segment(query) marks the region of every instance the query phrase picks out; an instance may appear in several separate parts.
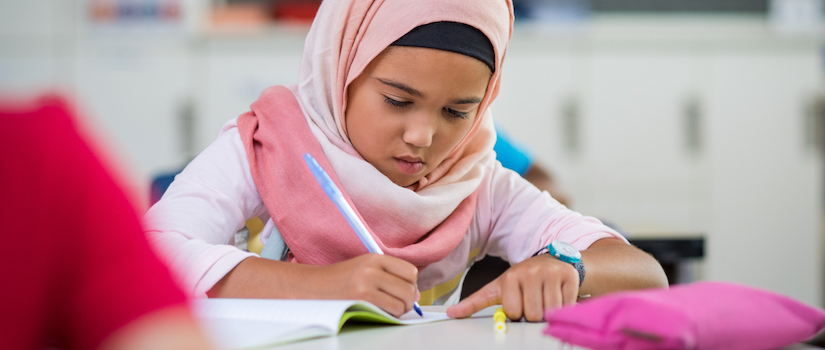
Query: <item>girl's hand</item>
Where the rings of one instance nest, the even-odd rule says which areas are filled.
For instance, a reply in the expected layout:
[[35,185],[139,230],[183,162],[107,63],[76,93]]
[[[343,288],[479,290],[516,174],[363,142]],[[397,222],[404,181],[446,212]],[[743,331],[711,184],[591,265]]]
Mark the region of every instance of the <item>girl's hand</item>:
[[368,301],[395,316],[400,316],[412,309],[413,302],[421,298],[416,286],[418,269],[413,265],[403,260],[389,256],[374,254],[365,254],[352,259],[324,266],[318,266],[278,261],[255,257],[250,257],[242,261],[207,292],[208,297],[249,298],[305,299],[348,299]]
[[307,276],[309,290],[314,290],[318,292],[317,297],[324,299],[350,299],[367,301],[398,317],[411,310],[414,302],[421,298],[416,286],[418,269],[408,262],[394,257],[376,254],[366,254],[342,262],[318,267],[318,274],[314,276]]
[[579,279],[577,270],[570,264],[561,261],[547,254],[542,254],[521,262],[508,269],[505,273],[459,303],[447,309],[448,316],[455,318],[467,317],[489,306],[501,304],[507,317],[513,320],[520,320],[523,316],[527,321],[536,322],[542,321],[545,310],[572,304],[577,300],[579,288]]

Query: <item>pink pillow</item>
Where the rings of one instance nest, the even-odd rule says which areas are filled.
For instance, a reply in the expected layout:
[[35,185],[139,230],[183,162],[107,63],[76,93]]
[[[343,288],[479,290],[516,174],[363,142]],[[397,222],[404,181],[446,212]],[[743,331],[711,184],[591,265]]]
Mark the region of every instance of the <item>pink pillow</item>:
[[747,349],[772,349],[789,345],[810,338],[825,326],[825,311],[809,306],[789,297],[772,292],[736,284],[719,282],[699,282],[670,288],[616,293],[572,306],[548,311],[545,316],[549,326],[543,332],[566,342],[595,349],[722,349],[726,350]]

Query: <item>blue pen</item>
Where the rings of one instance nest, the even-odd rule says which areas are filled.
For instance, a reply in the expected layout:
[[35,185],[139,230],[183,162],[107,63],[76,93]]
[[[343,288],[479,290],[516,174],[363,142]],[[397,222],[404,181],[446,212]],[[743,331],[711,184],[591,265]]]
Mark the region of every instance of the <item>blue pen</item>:
[[[331,200],[338,208],[369,252],[383,255],[384,253],[374,240],[364,225],[351,207],[345,199],[336,185],[325,171],[309,153],[305,153],[304,158],[309,168],[317,181]],[[423,313],[420,308],[418,302],[414,302],[413,307],[416,312],[423,317]]]

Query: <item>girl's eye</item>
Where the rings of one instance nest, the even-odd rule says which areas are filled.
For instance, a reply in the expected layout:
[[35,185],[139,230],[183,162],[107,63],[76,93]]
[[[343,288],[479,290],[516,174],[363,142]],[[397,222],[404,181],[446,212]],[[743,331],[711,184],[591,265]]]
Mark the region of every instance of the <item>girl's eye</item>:
[[394,99],[384,96],[385,98],[385,102],[394,107],[402,108],[405,107],[411,103],[411,102],[402,101],[398,101]]
[[456,118],[465,119],[467,119],[468,115],[468,113],[464,112],[460,112],[450,108],[449,108],[444,107],[445,111],[449,116]]

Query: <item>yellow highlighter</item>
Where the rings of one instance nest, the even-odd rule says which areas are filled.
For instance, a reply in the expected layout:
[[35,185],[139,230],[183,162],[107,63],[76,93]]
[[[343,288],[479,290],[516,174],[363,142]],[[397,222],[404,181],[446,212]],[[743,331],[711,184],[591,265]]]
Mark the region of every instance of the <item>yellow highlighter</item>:
[[499,307],[500,308],[497,308],[493,316],[494,322],[495,320],[495,324],[494,328],[497,333],[503,333],[507,331],[506,320],[506,316],[504,312],[503,313],[503,308]]

